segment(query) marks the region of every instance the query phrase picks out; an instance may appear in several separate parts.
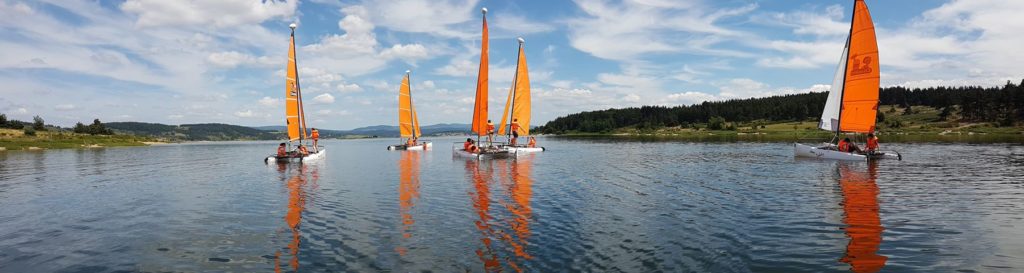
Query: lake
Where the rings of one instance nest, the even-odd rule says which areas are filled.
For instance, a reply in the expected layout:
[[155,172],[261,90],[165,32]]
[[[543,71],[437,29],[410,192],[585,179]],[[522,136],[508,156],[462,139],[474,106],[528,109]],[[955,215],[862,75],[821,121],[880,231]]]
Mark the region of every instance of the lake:
[[538,139],[548,151],[514,159],[468,160],[452,157],[454,138],[435,138],[434,150],[423,152],[386,151],[395,139],[335,140],[323,142],[329,151],[320,163],[267,166],[260,160],[277,148],[274,142],[194,143],[132,148],[0,152],[0,272],[497,272],[1024,272],[1024,146],[1017,144],[883,144],[883,148],[901,151],[904,161],[844,162],[793,159],[791,143],[713,143],[550,138]]

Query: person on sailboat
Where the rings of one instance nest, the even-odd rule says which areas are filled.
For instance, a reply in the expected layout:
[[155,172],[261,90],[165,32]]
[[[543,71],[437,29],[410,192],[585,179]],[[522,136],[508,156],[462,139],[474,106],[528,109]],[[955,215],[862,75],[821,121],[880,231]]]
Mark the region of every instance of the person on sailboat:
[[312,128],[311,131],[311,137],[313,141],[313,143],[314,151],[318,151],[318,146],[319,132],[316,128]]
[[531,136],[529,137],[528,146],[530,148],[535,148],[536,146],[536,141],[535,137]]
[[280,143],[280,144],[277,150],[277,157],[286,157],[288,154],[286,146],[286,143]]
[[493,136],[495,133],[495,127],[491,120],[487,120],[486,129],[487,130],[488,142],[493,142]]
[[877,151],[879,147],[878,138],[873,133],[869,133],[867,136],[867,140],[866,149],[868,153],[873,153]]
[[300,156],[303,157],[307,156],[309,154],[308,149],[304,146],[300,144],[297,148],[298,151]]
[[860,153],[862,152],[858,146],[854,143],[847,137],[842,140],[838,143],[838,150],[842,152],[855,153]]
[[510,146],[515,146],[519,135],[518,130],[519,132],[520,126],[517,118],[514,118],[511,124],[511,131],[512,137],[510,141]]
[[417,145],[417,138],[415,137],[413,137],[408,139],[406,144],[407,148],[410,147],[412,147]]

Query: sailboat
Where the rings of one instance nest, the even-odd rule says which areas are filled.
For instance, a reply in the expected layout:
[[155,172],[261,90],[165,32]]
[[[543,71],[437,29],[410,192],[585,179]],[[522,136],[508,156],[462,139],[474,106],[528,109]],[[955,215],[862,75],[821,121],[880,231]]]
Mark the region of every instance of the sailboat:
[[398,108],[400,139],[407,140],[402,144],[388,146],[388,150],[425,150],[432,147],[432,143],[428,141],[421,142],[417,139],[421,136],[421,132],[416,111],[413,105],[411,93],[410,71],[407,70],[400,87],[398,99],[399,103]]
[[[527,141],[520,141],[513,143],[515,136],[519,136],[523,139],[528,139],[530,129],[531,107],[530,84],[524,45],[525,41],[522,37],[518,37],[519,47],[517,62],[517,66],[512,85],[509,92],[498,133],[500,135],[506,135],[509,141],[504,147],[511,153],[515,154],[545,151],[545,149]],[[508,124],[508,128],[506,131],[506,124]],[[510,119],[512,123],[507,123]]]
[[[467,150],[459,143],[453,144],[453,155],[469,158],[474,158],[478,159],[500,157],[507,157],[509,153],[507,149],[503,149],[490,145],[482,145],[481,141],[481,137],[488,135],[489,131],[487,127],[488,119],[488,81],[489,49],[488,31],[486,18],[487,8],[481,9],[483,19],[482,32],[481,53],[474,107],[471,129],[477,136],[475,143],[476,150]],[[472,141],[471,138],[466,141]]]
[[794,143],[794,156],[841,160],[861,160],[886,158],[901,159],[900,154],[893,152],[873,152],[869,154],[850,153],[839,151],[832,142],[838,139],[841,133],[871,133],[875,131],[876,116],[878,107],[880,78],[877,41],[871,17],[864,0],[855,0],[850,32],[834,78],[833,87],[828,96],[819,124],[820,129],[836,132],[834,140],[819,146],[814,146]]
[[[293,23],[289,26],[291,29],[291,35],[287,66],[285,102],[287,133],[288,137],[287,150],[288,152],[284,154],[273,154],[266,158],[264,162],[289,162],[296,161],[301,162],[319,159],[324,156],[326,149],[319,147],[315,147],[308,149],[308,153],[304,154],[298,150],[299,146],[303,146],[303,141],[309,138],[307,131],[306,120],[304,116],[304,110],[302,102],[302,97],[297,68],[295,44],[295,29],[297,25]],[[299,143],[293,151],[290,146],[295,142]]]

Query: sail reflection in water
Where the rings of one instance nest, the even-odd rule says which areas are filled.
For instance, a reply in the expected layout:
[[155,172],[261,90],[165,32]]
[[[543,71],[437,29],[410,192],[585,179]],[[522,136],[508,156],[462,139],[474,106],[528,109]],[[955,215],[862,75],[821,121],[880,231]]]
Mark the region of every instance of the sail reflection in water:
[[866,172],[862,167],[864,163],[848,163],[844,162],[839,164],[840,184],[843,195],[844,222],[847,226],[846,235],[850,238],[845,255],[840,261],[851,265],[851,270],[858,273],[869,272],[878,272],[885,264],[888,257],[877,255],[882,239],[883,228],[880,220],[878,199],[879,189],[876,183],[877,161],[869,161]]
[[[299,262],[298,258],[301,239],[300,226],[303,212],[305,208],[307,181],[311,181],[314,188],[319,177],[317,169],[315,165],[304,164],[298,165],[291,165],[284,163],[278,163],[278,170],[282,175],[288,194],[288,203],[287,211],[284,217],[285,222],[291,234],[291,239],[287,246],[290,257],[288,264],[292,270],[298,272]],[[282,273],[281,260],[281,251],[276,251],[274,261],[275,272]]]
[[[483,264],[484,270],[488,272],[503,271],[502,260],[506,266],[516,272],[525,271],[522,262],[533,258],[528,252],[529,239],[531,234],[532,210],[530,203],[532,195],[531,167],[533,154],[510,160],[490,160],[484,161],[470,160],[466,161],[466,170],[474,189],[471,194],[474,208],[478,216],[475,225],[480,232],[482,248],[478,248],[475,252]],[[497,202],[497,207],[491,204]]]
[[420,177],[419,162],[422,156],[421,152],[415,151],[406,151],[402,153],[399,163],[399,178],[400,178],[398,191],[399,203],[399,210],[401,222],[401,229],[402,241],[396,249],[397,254],[404,256],[408,250],[403,246],[406,240],[412,238],[412,229],[415,222],[411,213],[417,199],[419,199]]

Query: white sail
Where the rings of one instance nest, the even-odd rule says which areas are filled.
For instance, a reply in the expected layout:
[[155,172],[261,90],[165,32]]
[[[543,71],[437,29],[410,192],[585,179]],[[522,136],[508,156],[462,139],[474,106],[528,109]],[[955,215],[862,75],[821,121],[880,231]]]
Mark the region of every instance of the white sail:
[[840,62],[834,77],[834,80],[830,90],[828,96],[819,124],[820,129],[832,131],[839,131],[839,120],[842,98],[842,94],[844,86],[847,62],[849,51],[849,39],[844,48]]

